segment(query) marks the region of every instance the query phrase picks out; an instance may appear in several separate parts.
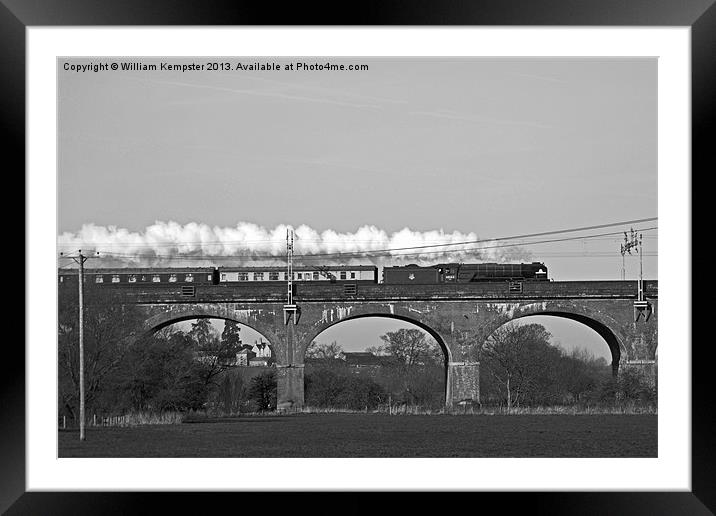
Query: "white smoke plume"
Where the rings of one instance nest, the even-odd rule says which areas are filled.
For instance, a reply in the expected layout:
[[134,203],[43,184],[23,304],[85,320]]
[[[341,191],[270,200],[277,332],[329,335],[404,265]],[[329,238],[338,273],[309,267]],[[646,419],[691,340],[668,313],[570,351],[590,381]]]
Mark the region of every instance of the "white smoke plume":
[[[98,251],[99,264],[94,260],[97,267],[138,267],[161,266],[183,267],[221,265],[227,266],[282,265],[286,262],[286,237],[289,226],[281,224],[270,230],[252,223],[239,222],[235,227],[218,227],[194,222],[183,225],[178,223],[157,221],[140,232],[134,232],[114,226],[83,225],[78,232],[65,232],[58,237],[58,251],[71,254],[80,249],[86,255],[93,255]],[[390,234],[374,226],[362,226],[352,233],[343,233],[332,230],[318,231],[306,225],[295,227],[294,252],[296,264],[324,265],[359,264],[383,266],[388,265],[451,263],[527,261],[531,255],[517,246],[505,247],[504,243],[484,241],[459,245],[446,245],[480,240],[477,234],[436,230],[420,232],[406,228]]]

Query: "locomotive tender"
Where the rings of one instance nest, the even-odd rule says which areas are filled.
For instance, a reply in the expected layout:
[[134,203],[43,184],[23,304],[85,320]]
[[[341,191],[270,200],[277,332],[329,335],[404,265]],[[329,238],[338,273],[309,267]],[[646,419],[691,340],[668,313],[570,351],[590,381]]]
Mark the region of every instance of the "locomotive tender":
[[[145,268],[85,269],[85,283],[100,286],[140,286],[176,284],[182,286],[236,284],[263,284],[288,281],[288,274],[285,267],[221,267],[171,268]],[[409,265],[403,266],[387,266],[383,268],[383,284],[425,284],[464,283],[498,281],[547,281],[547,267],[541,262],[527,263],[471,263],[447,263],[428,266]],[[378,284],[378,266],[350,265],[346,266],[293,266],[293,281],[299,283],[340,283]],[[76,269],[58,269],[59,284],[75,283],[78,273]]]

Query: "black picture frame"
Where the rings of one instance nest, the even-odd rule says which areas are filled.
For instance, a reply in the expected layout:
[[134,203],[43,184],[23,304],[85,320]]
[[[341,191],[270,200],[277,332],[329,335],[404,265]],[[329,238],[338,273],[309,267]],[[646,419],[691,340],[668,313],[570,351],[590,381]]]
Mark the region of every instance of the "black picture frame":
[[[33,26],[87,26],[142,25],[146,26],[249,25],[407,25],[602,26],[679,26],[691,28],[692,118],[692,178],[702,177],[715,168],[710,130],[714,124],[716,89],[716,7],[713,0],[511,0],[438,2],[425,0],[375,0],[347,3],[320,2],[280,5],[217,0],[126,0],[119,2],[83,0],[0,0],[0,58],[2,77],[2,125],[5,160],[13,157],[12,166],[4,167],[7,176],[25,177],[25,28]],[[2,386],[0,435],[0,509],[8,514],[102,514],[154,512],[148,502],[159,502],[163,511],[200,512],[236,503],[238,493],[125,493],[25,492],[25,350],[7,338],[2,362],[9,365],[0,376]],[[713,514],[716,509],[716,445],[710,434],[714,426],[710,361],[705,340],[692,347],[692,492],[479,493],[451,494],[450,505],[457,507],[466,502],[476,507],[490,501],[529,504],[531,511],[553,514]],[[270,503],[272,512],[291,506],[299,507],[310,493],[265,493],[242,498],[241,509]],[[392,506],[383,502],[376,506],[373,495],[357,497],[351,494],[342,512],[359,513]],[[401,511],[423,508],[426,493],[412,493],[409,498],[400,493],[377,496],[400,497]],[[325,506],[335,512],[334,500]]]

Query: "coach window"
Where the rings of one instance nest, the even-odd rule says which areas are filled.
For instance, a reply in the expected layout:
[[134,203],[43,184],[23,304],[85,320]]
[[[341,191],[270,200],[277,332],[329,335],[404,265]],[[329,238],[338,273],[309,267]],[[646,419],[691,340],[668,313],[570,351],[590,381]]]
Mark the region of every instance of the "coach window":
[[221,275],[221,281],[226,281],[226,275],[227,274],[223,273]]
[[171,282],[177,282],[177,278],[176,274],[171,274],[168,281]]
[[355,272],[351,272],[350,275],[351,275],[351,279],[355,279]]
[[161,280],[159,275],[153,275],[152,280],[152,282],[160,282]]
[[264,273],[262,272],[255,272],[253,275],[253,280],[256,281],[263,281],[264,277]]
[[297,272],[297,279],[303,279],[303,275],[300,271],[298,274]]
[[185,277],[185,282],[193,282],[194,280],[193,275],[191,274],[186,274]]
[[279,273],[277,272],[269,272],[269,280],[279,280]]
[[113,275],[112,278],[111,282],[114,283],[119,283],[120,281],[120,276],[118,275]]
[[313,275],[313,280],[319,280],[320,278],[319,279],[319,274],[318,272],[314,272]]
[[248,281],[248,273],[244,272],[240,272],[238,273],[237,274],[237,280],[240,281]]
[[341,271],[340,274],[340,278],[341,280],[345,280],[346,278],[346,273],[345,271]]
[[98,274],[95,278],[95,282],[98,283],[103,283],[103,276],[99,275]]
[[136,275],[130,275],[128,279],[128,282],[131,283],[136,283],[137,280]]

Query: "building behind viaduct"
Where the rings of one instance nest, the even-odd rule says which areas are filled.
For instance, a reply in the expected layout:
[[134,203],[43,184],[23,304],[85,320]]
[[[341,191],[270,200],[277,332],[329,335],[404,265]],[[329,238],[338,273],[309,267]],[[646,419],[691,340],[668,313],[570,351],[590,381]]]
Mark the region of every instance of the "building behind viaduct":
[[179,288],[167,285],[147,287],[103,287],[116,303],[138,307],[144,319],[143,327],[134,332],[135,339],[180,321],[201,318],[215,318],[236,321],[261,333],[269,343],[278,371],[278,403],[280,409],[301,408],[304,402],[304,360],[306,349],[322,331],[343,321],[370,316],[390,317],[415,324],[433,336],[443,349],[446,359],[446,403],[448,407],[460,401],[479,400],[479,349],[495,330],[509,321],[532,315],[549,315],[577,321],[595,330],[604,340],[611,351],[614,375],[625,368],[637,368],[654,382],[656,377],[658,302],[658,285],[656,281],[644,281],[645,304],[636,309],[637,281],[581,281],[577,282],[523,282],[518,292],[505,283],[447,284],[435,285],[333,284],[325,285],[295,284],[294,299],[298,311],[288,313],[284,310],[285,286],[201,285],[192,290],[192,295],[182,294]]

